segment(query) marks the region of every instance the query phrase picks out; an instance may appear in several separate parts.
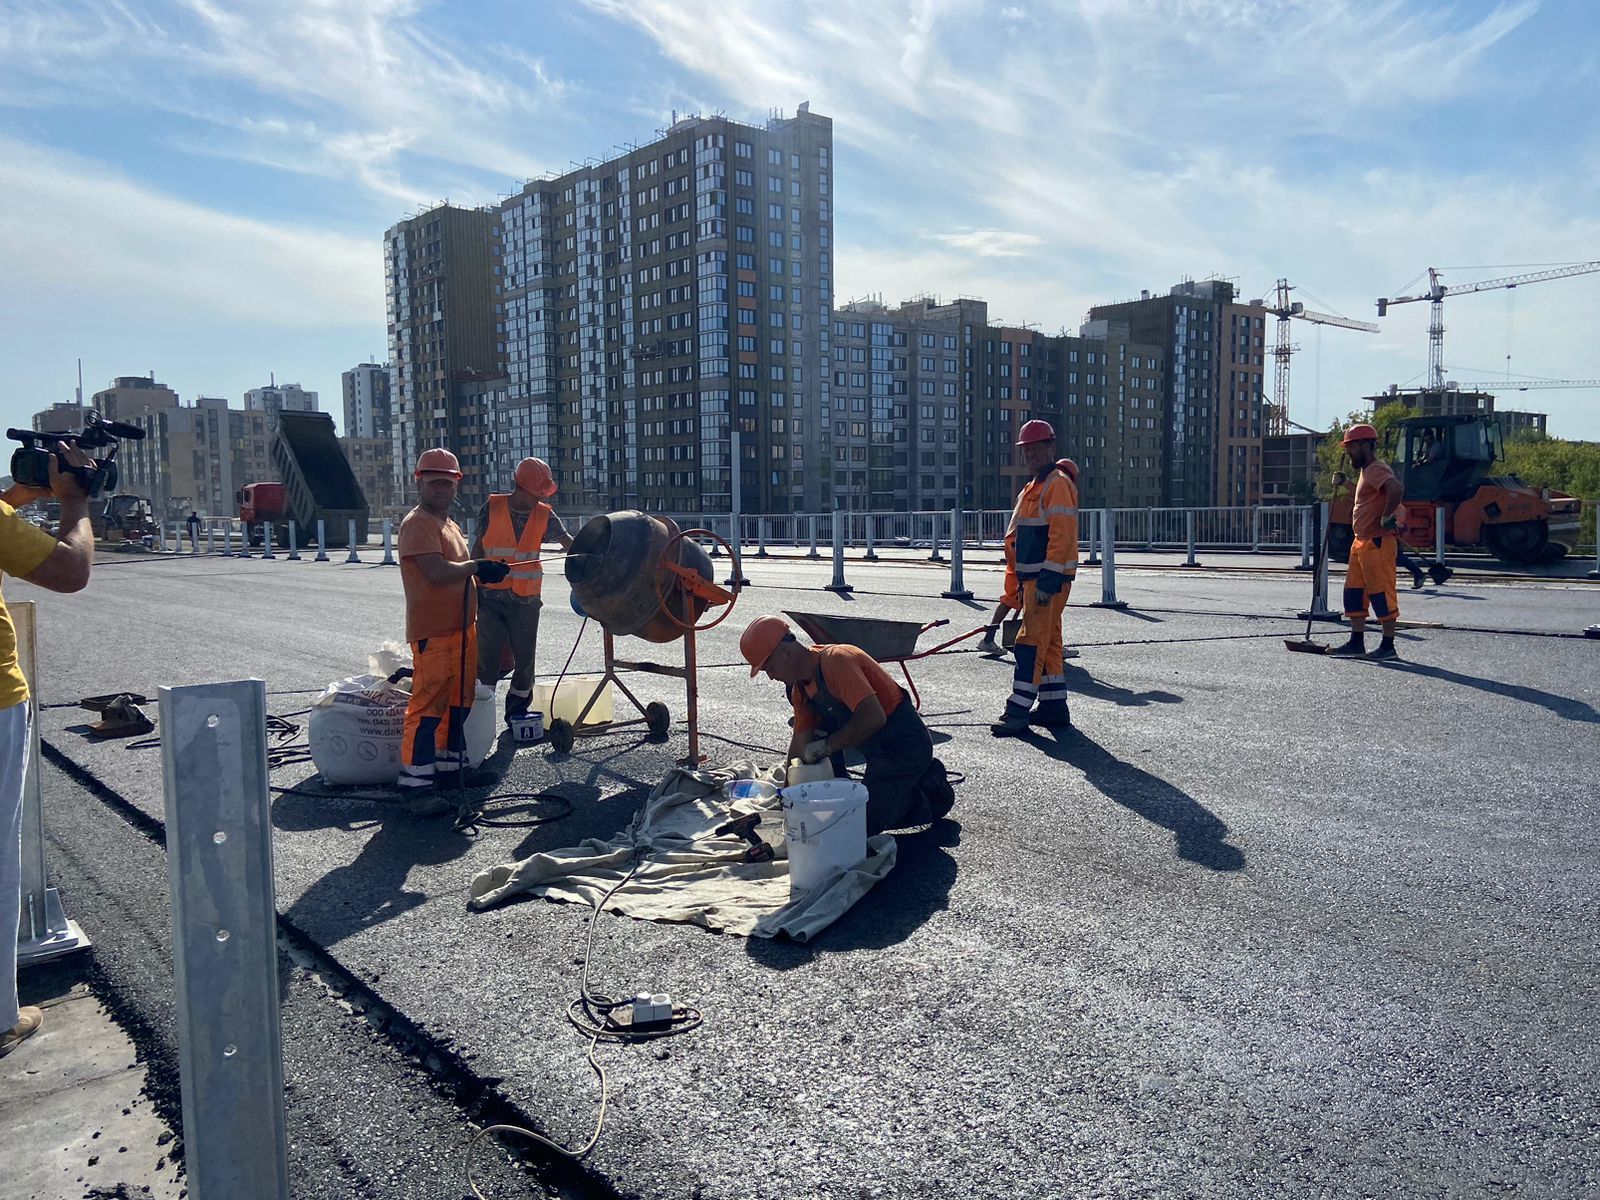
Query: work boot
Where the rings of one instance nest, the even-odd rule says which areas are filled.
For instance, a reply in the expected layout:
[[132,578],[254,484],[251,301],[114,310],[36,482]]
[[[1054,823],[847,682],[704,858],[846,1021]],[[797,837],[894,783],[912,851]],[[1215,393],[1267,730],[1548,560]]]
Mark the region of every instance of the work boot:
[[923,784],[923,791],[931,816],[932,821],[936,822],[946,817],[953,808],[955,797],[953,788],[949,782],[946,769],[940,760],[934,759],[927,770]]
[[470,790],[492,787],[500,783],[500,774],[488,768],[469,768],[464,770],[436,770],[433,787],[435,791],[441,794],[450,794],[460,790]]
[[1071,726],[1070,714],[1066,701],[1044,701],[1028,718],[1028,724],[1049,728],[1066,728]]
[[531,698],[531,691],[527,694],[519,695],[515,692],[508,692],[505,704],[504,714],[505,722],[508,723],[515,717],[526,715],[530,708]]
[[1424,572],[1419,568],[1415,566],[1411,568],[1413,581],[1411,586],[1413,590],[1420,590],[1424,585]]
[[993,626],[978,643],[978,649],[983,653],[997,655],[1003,653],[1003,649],[994,639]]
[[19,1009],[19,1019],[16,1025],[0,1034],[0,1057],[6,1056],[26,1039],[38,1031],[42,1024],[42,1009],[30,1006]]
[[1367,661],[1377,661],[1398,659],[1398,654],[1392,638],[1385,637],[1381,640],[1377,648],[1363,656]]
[[1362,657],[1366,652],[1363,635],[1352,634],[1348,641],[1344,644],[1330,649],[1327,653],[1333,656]]
[[1016,737],[1026,733],[1029,728],[1027,714],[1008,709],[999,720],[991,724],[991,732],[994,737]]

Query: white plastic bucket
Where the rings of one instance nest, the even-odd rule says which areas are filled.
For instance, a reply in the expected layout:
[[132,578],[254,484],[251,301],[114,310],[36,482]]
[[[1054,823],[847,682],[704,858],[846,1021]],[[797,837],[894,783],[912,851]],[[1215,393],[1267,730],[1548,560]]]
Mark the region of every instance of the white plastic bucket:
[[792,895],[800,894],[817,885],[834,872],[851,869],[866,859],[866,807],[868,792],[864,784],[849,779],[833,779],[787,787],[781,792]]
[[515,743],[522,744],[538,743],[544,736],[544,721],[543,712],[531,711],[525,714],[509,717],[507,723]]

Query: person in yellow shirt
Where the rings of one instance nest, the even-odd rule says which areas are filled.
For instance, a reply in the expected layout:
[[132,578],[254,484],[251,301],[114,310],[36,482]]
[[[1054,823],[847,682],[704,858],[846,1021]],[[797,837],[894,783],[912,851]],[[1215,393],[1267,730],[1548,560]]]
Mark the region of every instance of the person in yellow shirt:
[[480,584],[477,635],[477,669],[479,681],[492,688],[503,674],[503,658],[508,647],[511,653],[512,673],[505,708],[506,721],[528,712],[534,678],[543,575],[540,553],[545,540],[555,540],[565,551],[573,543],[562,522],[546,501],[558,489],[549,467],[542,459],[524,458],[513,473],[514,490],[508,494],[491,494],[479,513],[471,555],[512,563],[509,576],[496,584]]
[[[0,595],[0,1056],[7,1055],[42,1026],[42,1011],[37,1007],[20,1008],[16,989],[17,944],[21,907],[21,810],[30,739],[29,689],[20,666],[15,628]],[[88,515],[88,496],[76,475],[60,469],[57,453],[72,467],[92,468],[92,460],[78,448],[57,443],[51,450],[49,491],[13,486],[0,499],[0,574],[17,577],[57,593],[77,592],[87,585],[93,560],[94,541]],[[60,505],[60,524],[54,536],[20,517],[14,507],[52,494]]]

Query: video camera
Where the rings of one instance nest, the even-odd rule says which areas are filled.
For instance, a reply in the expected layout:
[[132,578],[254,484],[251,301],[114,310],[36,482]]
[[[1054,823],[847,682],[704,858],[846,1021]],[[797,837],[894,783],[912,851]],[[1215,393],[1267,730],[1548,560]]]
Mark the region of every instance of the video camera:
[[[118,440],[136,440],[145,438],[145,431],[137,426],[106,420],[95,411],[86,414],[83,432],[36,432],[14,428],[7,429],[5,437],[23,443],[12,455],[11,474],[16,483],[35,488],[50,488],[49,459],[54,452],[61,471],[76,477],[90,498],[117,488],[118,472],[115,460]],[[109,451],[104,458],[95,458],[91,467],[74,467],[57,451],[47,448],[58,442],[76,446],[86,451],[108,447]]]

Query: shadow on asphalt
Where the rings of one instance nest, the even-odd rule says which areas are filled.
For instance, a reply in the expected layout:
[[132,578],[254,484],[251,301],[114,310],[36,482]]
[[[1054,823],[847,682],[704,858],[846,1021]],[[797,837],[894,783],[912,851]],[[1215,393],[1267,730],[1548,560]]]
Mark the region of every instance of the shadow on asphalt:
[[1139,692],[1098,681],[1084,668],[1068,663],[1064,667],[1070,697],[1081,696],[1108,701],[1121,706],[1145,706],[1153,703],[1168,704],[1182,703],[1184,698],[1174,693],[1156,690]]
[[1581,723],[1600,723],[1600,714],[1588,703],[1535,688],[1465,674],[1434,666],[1405,661],[1390,661],[1377,664],[1388,670],[1426,677],[1541,706],[1561,717]]
[[[947,851],[960,843],[960,826],[955,819],[946,819],[916,833],[897,835],[897,859],[893,870],[832,926],[808,944],[782,939],[746,938],[747,955],[762,965],[781,971],[803,966],[824,955],[885,948],[901,942],[937,912],[948,907],[948,897],[957,873],[957,864]],[[958,792],[956,816],[962,811]]]
[[1141,612],[1131,606],[1123,608],[1105,608],[1104,612],[1129,616],[1141,621],[1149,623],[1164,623],[1163,618]]
[[1109,799],[1141,817],[1174,833],[1178,857],[1216,871],[1237,871],[1245,866],[1244,852],[1226,842],[1228,825],[1188,794],[1165,780],[1118,758],[1074,727],[1044,735],[1031,730],[1022,739],[1043,749],[1050,757],[1083,770],[1086,780]]

